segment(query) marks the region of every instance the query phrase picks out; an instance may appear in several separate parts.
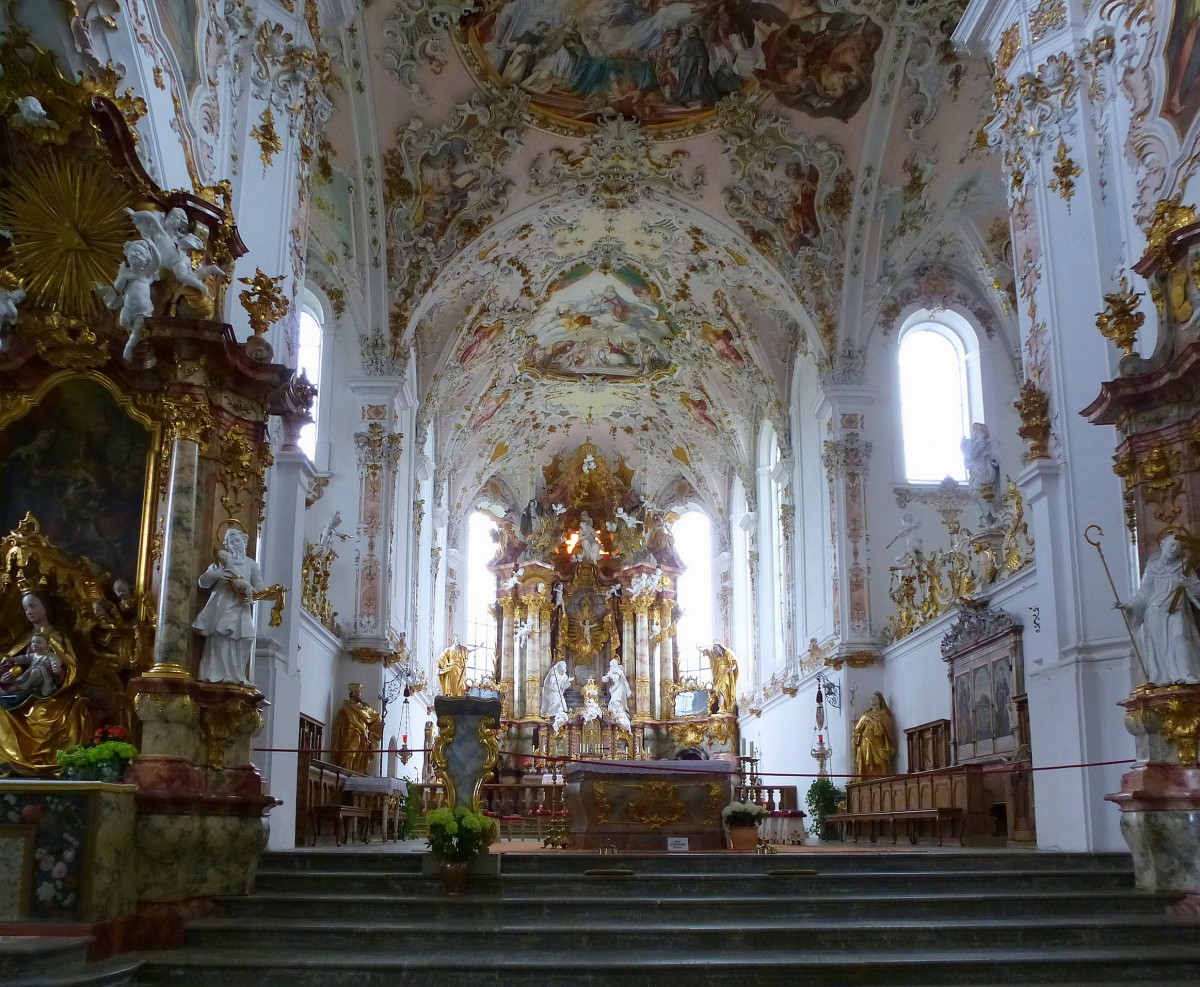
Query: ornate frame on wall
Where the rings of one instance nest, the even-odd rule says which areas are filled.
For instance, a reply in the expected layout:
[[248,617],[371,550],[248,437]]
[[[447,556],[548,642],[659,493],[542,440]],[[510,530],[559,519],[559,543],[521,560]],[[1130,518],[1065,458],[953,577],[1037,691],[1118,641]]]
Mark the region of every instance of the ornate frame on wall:
[[1015,755],[1022,744],[1014,698],[1024,693],[1023,656],[1021,638],[1022,629],[1006,611],[990,609],[982,602],[964,604],[955,623],[943,639],[941,647],[951,689],[952,725],[951,749],[956,763],[961,764]]

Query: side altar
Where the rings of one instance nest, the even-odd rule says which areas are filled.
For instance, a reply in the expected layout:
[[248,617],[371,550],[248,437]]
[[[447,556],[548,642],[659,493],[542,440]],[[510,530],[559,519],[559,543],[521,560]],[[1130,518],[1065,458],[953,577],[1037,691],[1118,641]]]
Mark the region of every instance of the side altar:
[[573,764],[565,770],[566,797],[576,849],[595,850],[610,844],[621,850],[665,851],[668,837],[687,837],[689,850],[722,850],[726,848],[721,809],[731,800],[737,764],[731,760],[659,762],[645,761],[608,761]]

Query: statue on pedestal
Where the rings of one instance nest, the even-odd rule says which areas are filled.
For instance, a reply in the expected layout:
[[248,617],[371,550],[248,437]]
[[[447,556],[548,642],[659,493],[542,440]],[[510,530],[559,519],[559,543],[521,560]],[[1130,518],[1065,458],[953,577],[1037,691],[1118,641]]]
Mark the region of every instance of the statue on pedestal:
[[551,723],[553,732],[557,733],[567,723],[568,713],[565,691],[572,681],[567,671],[565,660],[560,660],[551,667],[543,682],[542,693],[541,714]]
[[602,682],[607,682],[609,686],[609,697],[608,710],[611,720],[627,732],[631,732],[631,727],[628,711],[628,702],[630,694],[630,688],[622,666],[616,658],[610,660],[609,670],[602,678]]
[[893,717],[881,692],[877,691],[872,694],[870,707],[859,719],[854,729],[852,737],[855,774],[863,778],[885,776],[893,773],[893,763],[897,750]]
[[193,625],[206,639],[198,675],[199,679],[212,682],[254,685],[248,674],[256,633],[253,610],[254,595],[264,590],[259,564],[245,553],[249,537],[243,531],[230,527],[224,535],[224,548],[217,553],[217,562],[211,564],[198,580],[200,587],[213,590]]
[[450,697],[466,695],[466,667],[469,651],[455,636],[452,640],[450,646],[445,649],[439,657],[437,667],[441,694]]
[[1197,627],[1194,608],[1200,606],[1200,579],[1185,575],[1182,545],[1173,534],[1163,538],[1159,549],[1147,562],[1140,587],[1129,605],[1132,629],[1141,628],[1142,655],[1149,684],[1159,685],[1200,683],[1200,631]]
[[994,526],[997,522],[995,513],[996,491],[999,481],[1000,467],[996,443],[985,424],[976,421],[971,428],[971,436],[962,438],[961,447],[968,477],[969,491],[978,508],[980,524],[986,527]]
[[738,669],[737,659],[730,650],[718,642],[714,642],[713,646],[703,653],[708,657],[712,674],[713,690],[713,713],[735,713]]
[[344,701],[335,718],[334,724],[333,755],[335,763],[350,770],[365,774],[369,771],[372,759],[382,742],[383,722],[379,712],[361,699],[361,683],[350,683],[348,687],[348,698]]

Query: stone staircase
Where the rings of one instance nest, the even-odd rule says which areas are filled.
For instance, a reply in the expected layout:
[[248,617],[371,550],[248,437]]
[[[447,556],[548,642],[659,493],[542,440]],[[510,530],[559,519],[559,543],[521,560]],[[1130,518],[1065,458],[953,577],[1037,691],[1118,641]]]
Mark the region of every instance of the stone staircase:
[[91,939],[86,937],[54,937],[0,936],[0,987],[135,987],[139,962],[135,957],[125,956],[89,963],[86,958]]
[[835,852],[772,855],[508,854],[501,859],[502,877],[475,877],[468,895],[448,897],[435,877],[423,876],[419,854],[298,851],[266,855],[252,897],[226,900],[230,918],[192,922],[182,951],[142,954],[138,987],[266,987],[507,985],[638,987],[827,984],[1187,983],[1200,981],[1200,926],[1166,916],[1172,897],[1135,892],[1129,856],[1019,852]]

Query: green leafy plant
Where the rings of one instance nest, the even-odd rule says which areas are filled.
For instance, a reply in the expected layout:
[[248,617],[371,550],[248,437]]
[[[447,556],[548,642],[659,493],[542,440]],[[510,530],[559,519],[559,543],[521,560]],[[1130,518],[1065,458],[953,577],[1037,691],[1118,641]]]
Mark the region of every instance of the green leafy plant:
[[810,786],[806,795],[806,802],[810,810],[809,828],[812,834],[820,839],[826,839],[825,816],[836,811],[839,802],[845,799],[845,792],[837,787],[827,778],[817,778]]
[[428,845],[434,856],[443,861],[470,861],[491,843],[494,836],[494,824],[486,816],[460,805],[453,809],[442,807],[429,812],[426,817],[428,828]]
[[726,825],[733,827],[745,827],[756,826],[766,817],[767,813],[765,806],[755,803],[741,802],[735,800],[727,804],[722,810],[722,818]]
[[138,750],[129,740],[129,733],[120,727],[111,726],[98,728],[89,742],[65,749],[56,751],[56,761],[65,770],[69,769],[76,772],[87,771],[104,764],[110,764],[121,767],[138,756]]

